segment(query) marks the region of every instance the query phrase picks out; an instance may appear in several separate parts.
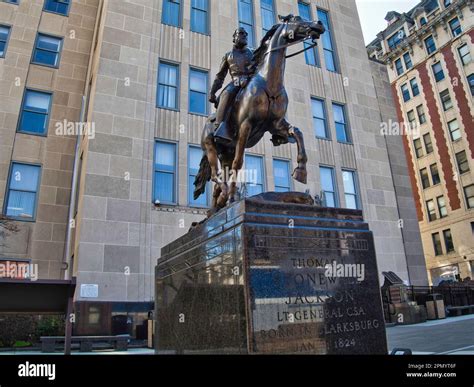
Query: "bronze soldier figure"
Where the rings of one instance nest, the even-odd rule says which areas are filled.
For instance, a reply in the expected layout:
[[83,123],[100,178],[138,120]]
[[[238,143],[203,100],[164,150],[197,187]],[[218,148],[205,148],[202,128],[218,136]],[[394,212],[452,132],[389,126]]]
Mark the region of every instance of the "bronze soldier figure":
[[239,91],[247,85],[251,76],[253,52],[247,47],[248,41],[248,34],[244,28],[239,28],[234,33],[233,38],[234,48],[223,57],[219,72],[217,74],[210,92],[210,102],[216,104],[217,100],[216,94],[221,88],[229,71],[232,78],[232,82],[228,84],[220,95],[216,115],[215,125],[216,129],[214,136],[217,140],[223,143],[228,143],[232,141],[235,135],[231,127],[228,125],[227,120],[231,107]]

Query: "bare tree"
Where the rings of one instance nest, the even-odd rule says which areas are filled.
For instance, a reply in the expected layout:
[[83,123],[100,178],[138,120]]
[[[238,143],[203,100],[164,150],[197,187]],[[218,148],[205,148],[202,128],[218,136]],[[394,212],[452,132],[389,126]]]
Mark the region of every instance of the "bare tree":
[[9,234],[18,232],[19,231],[18,227],[14,224],[12,223],[11,219],[8,218],[3,215],[0,214],[0,247],[6,246],[4,242],[6,238]]

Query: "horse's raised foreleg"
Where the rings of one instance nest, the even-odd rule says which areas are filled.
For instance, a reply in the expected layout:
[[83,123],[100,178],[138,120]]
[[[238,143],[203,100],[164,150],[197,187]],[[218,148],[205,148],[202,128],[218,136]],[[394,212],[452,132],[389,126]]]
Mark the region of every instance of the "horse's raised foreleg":
[[281,138],[280,142],[274,143],[277,147],[281,143],[293,142],[297,142],[298,153],[297,160],[298,166],[294,171],[292,175],[295,180],[304,184],[308,183],[307,182],[307,175],[306,164],[308,159],[305,148],[304,141],[303,133],[297,128],[293,126],[284,119],[279,120],[275,125],[274,137],[276,135],[276,139]]
[[228,187],[226,181],[219,176],[219,169],[218,156],[216,148],[213,139],[209,137],[204,144],[210,167],[211,167],[211,179],[216,185],[214,190],[212,206],[212,210],[210,211],[210,215],[218,210],[222,208],[226,205],[228,198]]
[[297,160],[298,166],[294,171],[292,175],[295,180],[303,184],[307,184],[307,171],[306,166],[308,159],[305,148],[304,141],[303,133],[297,128],[292,126],[289,130],[289,135],[295,139],[297,143],[298,153]]
[[239,135],[237,142],[234,160],[233,159],[232,165],[231,176],[229,180],[229,184],[230,188],[229,194],[230,202],[235,202],[236,198],[238,175],[239,171],[242,169],[244,161],[244,155],[246,146],[251,129],[251,125],[249,120],[245,120],[240,126]]

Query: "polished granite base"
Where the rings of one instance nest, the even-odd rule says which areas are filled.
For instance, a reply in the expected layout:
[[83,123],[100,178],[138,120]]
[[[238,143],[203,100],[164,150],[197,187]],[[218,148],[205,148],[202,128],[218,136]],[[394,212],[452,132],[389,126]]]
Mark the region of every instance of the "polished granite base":
[[171,351],[175,353],[306,354],[387,354],[387,347],[373,237],[362,217],[362,211],[324,208],[307,205],[265,201],[264,195],[243,200],[222,211],[164,248],[156,269],[156,318],[155,351]]

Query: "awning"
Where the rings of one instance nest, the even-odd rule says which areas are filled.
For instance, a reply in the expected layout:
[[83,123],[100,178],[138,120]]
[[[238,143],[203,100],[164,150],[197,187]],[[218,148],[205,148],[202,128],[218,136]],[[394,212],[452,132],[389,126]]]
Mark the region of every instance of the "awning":
[[37,313],[44,314],[57,313],[66,314],[68,306],[68,300],[73,298],[76,285],[76,278],[70,280],[38,280],[34,281],[28,280],[0,279],[0,313]]

